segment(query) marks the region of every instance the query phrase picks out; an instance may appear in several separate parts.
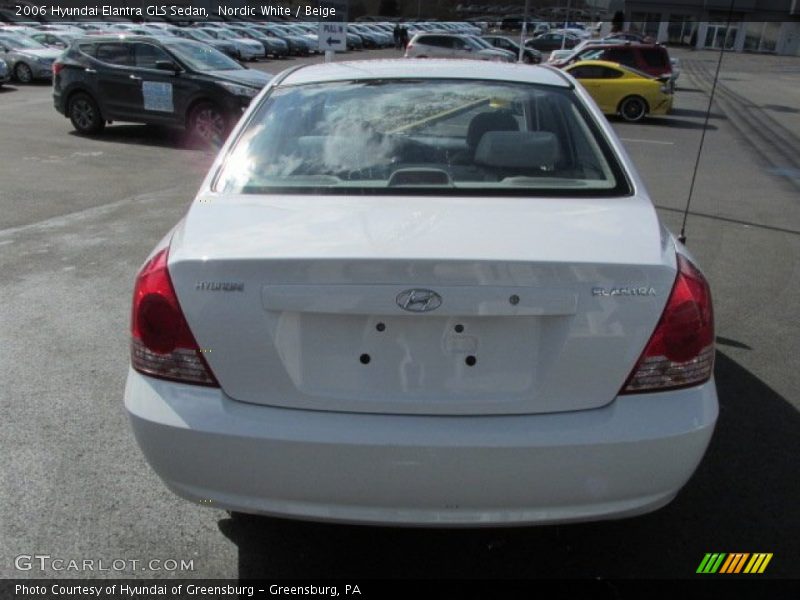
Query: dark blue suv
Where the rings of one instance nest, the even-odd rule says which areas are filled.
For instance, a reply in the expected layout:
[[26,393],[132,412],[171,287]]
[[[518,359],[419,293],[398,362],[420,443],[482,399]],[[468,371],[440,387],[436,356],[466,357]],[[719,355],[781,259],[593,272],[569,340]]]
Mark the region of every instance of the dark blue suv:
[[181,127],[205,141],[215,143],[222,140],[250,102],[269,81],[272,76],[257,70],[247,69],[210,46],[199,42],[173,37],[115,35],[78,38],[53,65],[55,109],[69,118],[77,131],[86,134],[100,133],[107,122],[122,121]]

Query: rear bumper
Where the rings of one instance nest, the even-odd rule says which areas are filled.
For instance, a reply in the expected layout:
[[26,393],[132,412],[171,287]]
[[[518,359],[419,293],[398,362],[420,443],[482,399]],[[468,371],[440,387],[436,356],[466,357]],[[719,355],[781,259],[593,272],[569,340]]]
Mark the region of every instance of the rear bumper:
[[58,89],[54,88],[53,98],[53,102],[55,110],[66,117],[66,108],[64,105],[64,96]]
[[651,108],[650,113],[652,115],[665,115],[669,114],[672,110],[674,102],[673,94],[672,96],[671,94],[664,97],[661,101]]
[[329,413],[257,406],[230,400],[219,390],[155,380],[130,371],[124,398],[135,436],[149,463],[172,491],[186,499],[225,509],[307,519],[365,523],[440,526],[570,522],[624,517],[651,511],[669,502],[692,475],[710,441],[718,411],[714,381],[697,388],[639,396],[623,396],[604,408],[581,412],[526,416],[442,417]]
[[258,49],[251,47],[247,47],[243,46],[238,49],[240,56],[241,54],[242,59],[249,60],[256,58],[261,58],[266,56],[266,51],[262,48],[263,49]]
[[25,64],[27,64],[31,69],[34,79],[51,79],[53,76],[51,63],[45,65],[38,62],[29,62]]

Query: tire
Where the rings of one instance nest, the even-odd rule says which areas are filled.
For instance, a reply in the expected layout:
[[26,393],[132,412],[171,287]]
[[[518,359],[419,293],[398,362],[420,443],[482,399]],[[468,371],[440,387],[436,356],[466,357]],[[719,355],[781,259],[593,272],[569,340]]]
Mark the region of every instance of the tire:
[[618,108],[619,115],[627,122],[637,122],[643,119],[647,114],[649,109],[646,101],[642,98],[638,96],[629,96],[622,100]]
[[17,81],[24,84],[31,83],[33,80],[33,73],[31,68],[24,62],[19,62],[14,68],[14,76]]
[[229,119],[219,107],[211,102],[204,101],[197,104],[190,112],[187,125],[191,137],[206,144],[220,146],[224,140],[228,132],[228,125]]
[[105,122],[100,111],[99,107],[92,97],[85,93],[79,92],[70,97],[67,109],[67,113],[74,128],[80,133],[89,135],[99,133],[105,126]]
[[243,523],[251,522],[255,519],[259,519],[257,515],[235,511],[226,510],[228,515],[231,520]]
[[533,57],[527,54],[523,54],[523,62],[526,64],[534,64],[535,61],[534,61]]

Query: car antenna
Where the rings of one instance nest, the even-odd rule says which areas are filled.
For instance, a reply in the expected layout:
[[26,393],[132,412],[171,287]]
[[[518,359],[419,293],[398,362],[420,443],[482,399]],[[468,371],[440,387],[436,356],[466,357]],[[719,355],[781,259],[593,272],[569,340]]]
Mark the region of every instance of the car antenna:
[[716,89],[727,40],[728,33],[730,29],[735,0],[731,0],[728,12],[725,37],[722,41],[717,64],[713,80],[703,126],[695,163],[692,176],[689,193],[683,215],[682,224],[678,240],[683,244],[687,243],[686,228],[687,220],[693,195],[700,160],[710,117]]

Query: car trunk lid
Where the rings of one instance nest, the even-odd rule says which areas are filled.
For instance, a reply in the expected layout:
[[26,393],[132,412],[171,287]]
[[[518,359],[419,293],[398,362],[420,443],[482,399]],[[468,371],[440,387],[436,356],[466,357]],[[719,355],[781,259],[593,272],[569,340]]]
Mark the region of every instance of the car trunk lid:
[[320,410],[414,414],[527,414],[592,409],[613,401],[658,322],[675,276],[675,255],[649,201],[635,197],[618,199],[512,198],[500,199],[404,197],[210,196],[196,202],[172,239],[169,268],[185,316],[223,390],[234,399],[258,404]]

